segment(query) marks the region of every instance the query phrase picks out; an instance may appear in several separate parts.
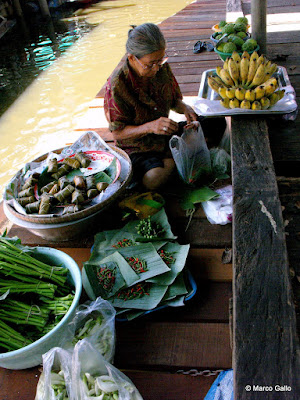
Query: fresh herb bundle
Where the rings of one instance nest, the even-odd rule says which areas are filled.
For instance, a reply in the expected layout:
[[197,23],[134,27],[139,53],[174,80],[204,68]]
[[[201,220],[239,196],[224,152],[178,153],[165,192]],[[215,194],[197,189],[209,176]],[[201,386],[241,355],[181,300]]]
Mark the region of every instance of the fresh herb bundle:
[[74,296],[72,293],[73,289],[67,282],[68,269],[62,266],[50,265],[43,262],[35,258],[30,248],[21,245],[20,240],[0,237],[0,294],[1,298],[0,317],[0,351],[6,352],[15,350],[35,341],[53,328],[64,316],[72,303]]

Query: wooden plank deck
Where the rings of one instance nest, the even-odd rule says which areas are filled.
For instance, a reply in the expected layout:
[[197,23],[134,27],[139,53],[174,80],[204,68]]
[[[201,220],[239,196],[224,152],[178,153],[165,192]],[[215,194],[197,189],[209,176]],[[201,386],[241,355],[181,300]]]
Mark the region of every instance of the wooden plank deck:
[[[200,207],[196,212],[187,231],[185,231],[188,219],[173,198],[167,201],[167,213],[174,232],[178,234],[181,242],[192,244],[188,259],[188,265],[198,285],[197,295],[184,308],[153,313],[146,317],[128,324],[117,323],[117,334],[116,366],[122,369],[133,381],[145,400],[203,399],[216,376],[214,372],[208,376],[205,370],[218,370],[232,368],[232,359],[229,303],[232,296],[232,264],[222,264],[222,256],[225,249],[232,246],[232,225],[221,226],[209,224]],[[202,72],[221,64],[215,52],[207,53],[193,54],[193,45],[198,40],[209,40],[212,25],[225,18],[226,0],[205,0],[192,3],[175,15],[162,22],[160,26],[166,37],[168,46],[169,62],[180,84],[183,94],[187,99],[191,96],[197,96]],[[291,265],[299,276],[300,243],[299,239],[300,221],[295,219],[299,205],[299,179],[299,171],[300,143],[299,134],[300,120],[298,116],[295,122],[287,122],[277,118],[268,120],[270,144],[276,173],[286,177],[277,179],[282,203],[287,205],[283,216],[290,221],[287,227],[287,247]],[[29,370],[19,371],[0,370],[0,388],[1,398],[12,400],[30,400],[34,398],[39,369],[34,368]],[[286,65],[293,87],[300,89],[299,79],[300,61],[296,52],[299,46],[299,40],[290,46],[290,32],[268,35],[271,44],[267,48],[272,57],[277,58],[284,53],[289,55],[281,65]],[[95,130],[108,142],[112,141],[112,137],[103,118],[103,87],[97,94],[91,105],[88,118],[81,123],[79,130]],[[59,243],[59,248],[72,256],[80,266],[88,259],[93,241],[92,231],[88,237]],[[19,235],[25,245],[44,245],[56,247],[57,244],[47,242],[24,229],[14,225],[10,228],[9,236]],[[107,215],[102,229],[110,229],[114,222],[110,220],[110,215]],[[5,218],[0,204],[0,229],[5,226]],[[195,376],[175,372],[179,370],[196,370]],[[272,0],[272,7],[276,7],[284,2]],[[261,398],[274,399],[264,392]],[[254,400],[250,392],[248,399]]]

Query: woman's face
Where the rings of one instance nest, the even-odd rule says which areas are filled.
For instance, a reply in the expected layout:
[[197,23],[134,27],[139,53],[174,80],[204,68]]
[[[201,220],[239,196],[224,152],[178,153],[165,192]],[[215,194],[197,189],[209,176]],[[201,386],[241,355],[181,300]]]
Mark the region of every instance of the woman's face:
[[135,55],[129,54],[128,58],[131,66],[140,77],[150,78],[156,75],[161,66],[166,61],[165,48],[146,55],[138,59]]

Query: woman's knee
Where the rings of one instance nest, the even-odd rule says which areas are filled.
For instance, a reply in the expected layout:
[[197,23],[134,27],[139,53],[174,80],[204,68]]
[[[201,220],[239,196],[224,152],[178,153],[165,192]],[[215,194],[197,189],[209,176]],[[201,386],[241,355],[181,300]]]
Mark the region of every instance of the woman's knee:
[[169,161],[164,160],[164,167],[157,167],[150,170],[144,175],[143,180],[143,184],[147,189],[151,190],[155,190],[159,187],[166,183],[167,181],[174,169],[175,164],[173,160],[171,159],[166,159]]

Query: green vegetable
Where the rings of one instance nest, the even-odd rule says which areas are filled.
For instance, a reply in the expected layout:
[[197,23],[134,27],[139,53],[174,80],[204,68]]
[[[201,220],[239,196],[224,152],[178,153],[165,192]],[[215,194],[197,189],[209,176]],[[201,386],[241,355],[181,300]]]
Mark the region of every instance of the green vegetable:
[[75,333],[72,343],[74,345],[80,340],[93,336],[97,337],[97,342],[93,344],[97,349],[105,358],[108,357],[111,352],[111,348],[113,344],[112,339],[113,341],[111,328],[106,323],[102,314],[101,313],[95,318],[90,318],[85,322],[83,326],[79,327]]
[[247,27],[246,24],[245,24],[241,22],[237,23],[235,23],[234,26],[235,31],[238,32],[242,31],[245,32],[247,31]]
[[0,240],[0,265],[3,269],[4,265],[3,262],[8,262],[10,264],[11,271],[14,271],[19,274],[38,277],[39,279],[46,278],[53,282],[63,286],[66,280],[66,276],[68,272],[68,269],[64,267],[52,266],[44,263],[38,260],[32,256],[28,253],[28,247],[25,252],[25,247],[15,245],[10,241],[2,237]]
[[139,234],[145,238],[150,239],[161,237],[164,233],[165,232],[161,225],[158,223],[153,221],[152,222],[150,217],[147,218],[142,220],[138,223],[138,224],[136,228],[138,233]]
[[0,293],[1,297],[0,310],[0,346],[1,350],[12,351],[29,344],[41,337],[50,330],[61,320],[68,310],[73,301],[74,296],[71,293],[71,286],[66,282],[68,269],[64,267],[49,265],[37,259],[31,255],[31,249],[21,245],[19,239],[12,239],[0,237]]
[[229,23],[225,25],[222,29],[222,33],[224,34],[227,33],[225,34],[230,34],[235,32],[234,25],[233,23]]
[[49,310],[41,306],[35,305],[29,305],[20,301],[7,299],[1,303],[0,315],[0,319],[8,322],[12,322],[18,324],[27,325],[31,325],[35,326],[38,330],[42,330],[42,329],[46,324],[49,314]]
[[227,42],[227,44],[226,42],[223,48],[223,52],[226,53],[231,53],[237,49],[235,44],[231,42]]
[[91,399],[100,400],[100,399],[107,400],[119,400],[119,395],[118,386],[111,377],[107,375],[97,376],[95,377],[90,374],[86,372],[82,377],[82,381],[84,385],[86,393]]
[[238,31],[236,35],[241,38],[244,39],[247,35],[245,32],[241,31],[239,33]]
[[7,324],[4,321],[0,320],[0,346],[10,351],[16,350],[33,342],[29,339],[24,337],[24,336]]
[[238,23],[242,23],[246,25],[246,26],[248,25],[248,21],[247,17],[238,17],[235,22],[236,24]]

